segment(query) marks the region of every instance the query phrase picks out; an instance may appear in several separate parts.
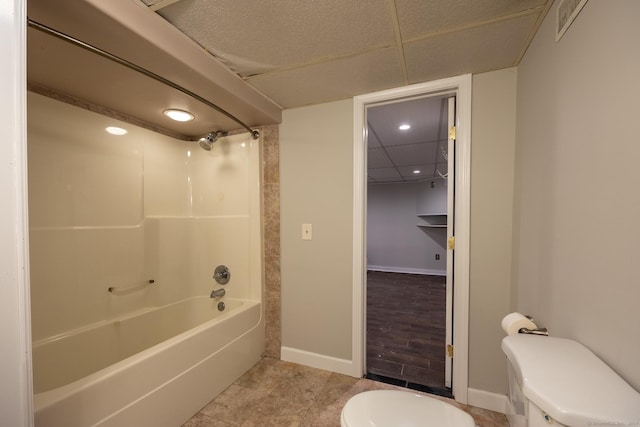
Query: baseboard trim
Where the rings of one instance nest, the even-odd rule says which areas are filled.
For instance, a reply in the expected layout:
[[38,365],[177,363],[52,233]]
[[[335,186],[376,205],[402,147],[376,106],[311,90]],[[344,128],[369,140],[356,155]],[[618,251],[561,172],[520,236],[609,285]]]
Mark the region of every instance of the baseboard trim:
[[386,272],[397,273],[414,274],[427,275],[442,276],[446,276],[446,270],[423,269],[415,268],[396,267],[388,266],[371,265],[367,265],[367,270],[371,271]]
[[355,368],[353,362],[350,360],[337,358],[288,347],[282,346],[281,349],[281,360],[299,364],[315,368],[322,369],[342,374],[352,376],[357,378],[361,376],[361,373],[354,372]]
[[468,395],[467,397],[469,405],[501,413],[506,413],[508,399],[506,395],[470,388],[468,388]]

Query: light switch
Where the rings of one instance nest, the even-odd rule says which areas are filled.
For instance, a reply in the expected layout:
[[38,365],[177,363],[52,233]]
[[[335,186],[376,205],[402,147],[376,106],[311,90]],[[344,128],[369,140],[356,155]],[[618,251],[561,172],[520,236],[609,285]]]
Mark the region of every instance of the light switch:
[[312,224],[302,224],[302,239],[305,240],[312,240]]

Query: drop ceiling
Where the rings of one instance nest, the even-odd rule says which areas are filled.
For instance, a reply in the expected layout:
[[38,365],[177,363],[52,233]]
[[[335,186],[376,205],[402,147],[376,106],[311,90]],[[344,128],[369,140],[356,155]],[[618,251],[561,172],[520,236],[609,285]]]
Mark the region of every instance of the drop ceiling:
[[[349,98],[358,95],[468,73],[478,73],[516,66],[521,59],[553,0],[268,0],[143,0],[147,6],[192,39],[251,85],[283,108],[292,108]],[[411,182],[447,176],[447,134],[446,99],[441,97],[415,100],[368,109],[368,183]],[[409,121],[413,128],[404,132],[398,130],[398,124]]]
[[[28,0],[28,16],[146,68],[205,97],[252,126],[280,123],[281,110],[350,98],[357,95],[458,75],[490,71],[518,65],[554,0],[108,0]],[[28,36],[28,84],[55,91],[157,127],[189,140],[215,129],[238,129],[237,124],[189,97],[100,58],[30,29]],[[368,117],[370,182],[405,182],[446,175],[446,135],[443,131],[442,98],[371,108]],[[198,119],[189,123],[170,123],[161,114],[162,109],[172,107],[193,111]],[[410,133],[397,134],[397,123],[410,116],[415,123]],[[414,116],[421,115],[422,126]]]
[[[446,95],[408,100],[398,103],[367,107],[368,143],[367,162],[369,183],[402,183],[446,178],[448,170],[447,166],[448,154],[448,104]],[[402,124],[410,126],[410,129],[399,129]]]
[[484,72],[518,65],[552,0],[216,0],[143,0],[147,6],[192,39],[254,87],[285,109],[348,98],[357,95],[462,74]]

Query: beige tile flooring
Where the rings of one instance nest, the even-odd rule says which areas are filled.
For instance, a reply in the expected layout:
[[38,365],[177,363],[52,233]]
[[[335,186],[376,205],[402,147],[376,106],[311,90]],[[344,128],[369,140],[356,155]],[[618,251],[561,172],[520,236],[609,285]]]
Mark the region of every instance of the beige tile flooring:
[[[275,426],[297,426],[340,427],[340,410],[351,396],[364,391],[378,389],[390,389],[407,390],[398,387],[365,379],[360,379],[270,358],[264,358],[193,417],[185,423],[182,427]],[[503,414],[458,404],[450,399],[432,396],[449,402],[471,414],[479,427],[509,427],[506,418]]]

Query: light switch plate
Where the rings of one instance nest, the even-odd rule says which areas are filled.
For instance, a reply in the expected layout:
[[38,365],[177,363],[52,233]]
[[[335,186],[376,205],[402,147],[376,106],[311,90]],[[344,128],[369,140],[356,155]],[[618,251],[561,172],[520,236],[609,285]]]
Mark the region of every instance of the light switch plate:
[[305,240],[312,240],[312,224],[302,224],[302,239]]

